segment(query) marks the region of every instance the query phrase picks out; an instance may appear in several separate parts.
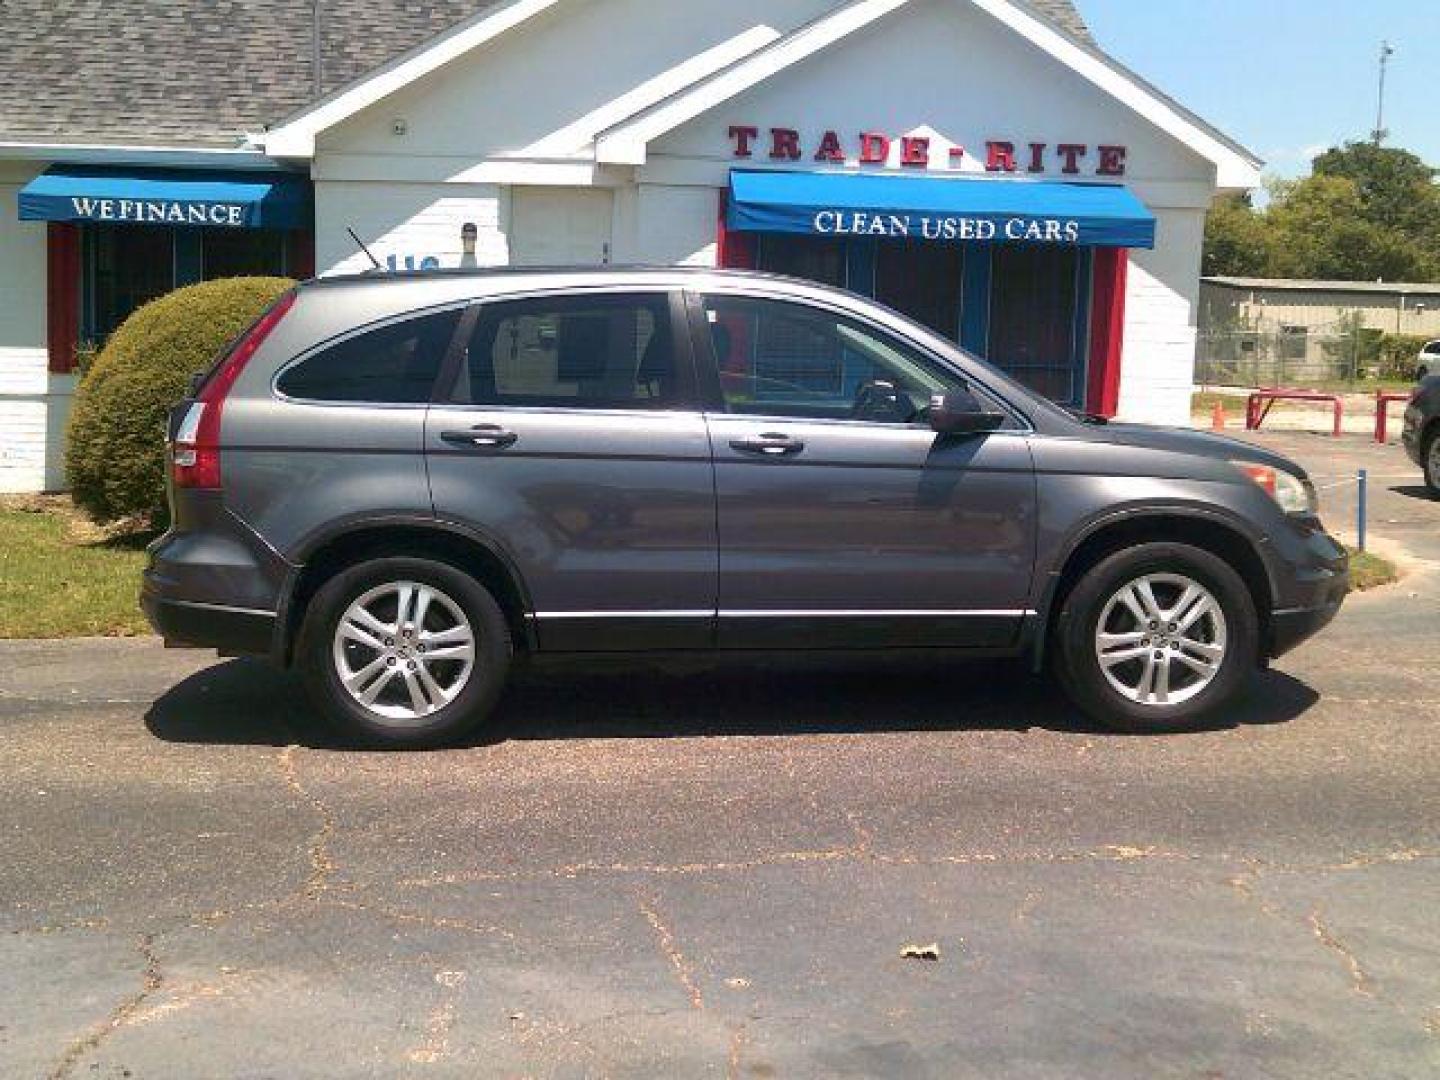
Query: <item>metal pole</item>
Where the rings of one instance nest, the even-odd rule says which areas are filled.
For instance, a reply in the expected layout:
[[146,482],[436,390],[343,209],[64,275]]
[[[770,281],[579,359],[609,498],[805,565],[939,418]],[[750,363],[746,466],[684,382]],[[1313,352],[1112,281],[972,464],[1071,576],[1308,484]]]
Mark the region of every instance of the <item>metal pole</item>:
[[1358,475],[1358,520],[1357,527],[1358,541],[1357,546],[1359,551],[1365,553],[1367,544],[1368,474],[1367,469],[1360,469]]
[[1380,56],[1379,93],[1378,98],[1377,120],[1374,135],[1375,144],[1379,147],[1384,141],[1388,134],[1384,127],[1384,118],[1387,71],[1390,58],[1394,55],[1395,51],[1388,41],[1382,41]]

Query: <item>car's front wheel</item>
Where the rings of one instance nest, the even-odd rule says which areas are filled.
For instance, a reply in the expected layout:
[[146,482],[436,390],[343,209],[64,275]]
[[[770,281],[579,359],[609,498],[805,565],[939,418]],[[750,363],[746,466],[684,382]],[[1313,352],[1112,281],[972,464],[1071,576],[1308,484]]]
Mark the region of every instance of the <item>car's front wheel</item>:
[[425,748],[452,742],[471,731],[490,711],[503,688],[513,654],[507,619],[489,592],[473,578],[447,563],[415,558],[385,558],[356,565],[331,578],[317,593],[309,608],[300,642],[300,659],[310,694],[337,728],[365,744],[396,748]]
[[1258,620],[1251,595],[1244,582],[1226,562],[1205,550],[1178,543],[1151,543],[1114,553],[1090,570],[1069,594],[1056,625],[1059,672],[1066,691],[1085,713],[1098,722],[1119,730],[1148,733],[1187,730],[1211,716],[1235,695],[1258,666]]
[[1429,435],[1423,451],[1424,473],[1426,484],[1433,495],[1440,496],[1440,425],[1431,425],[1436,428]]

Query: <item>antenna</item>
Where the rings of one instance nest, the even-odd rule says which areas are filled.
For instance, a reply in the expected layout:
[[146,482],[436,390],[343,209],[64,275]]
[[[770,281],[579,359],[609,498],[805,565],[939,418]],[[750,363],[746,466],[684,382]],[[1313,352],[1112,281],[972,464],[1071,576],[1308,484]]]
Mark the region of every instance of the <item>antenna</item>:
[[1396,51],[1389,41],[1385,40],[1381,45],[1379,63],[1379,85],[1378,106],[1376,126],[1373,137],[1376,146],[1383,144],[1389,134],[1384,125],[1385,102],[1387,74],[1389,64]]
[[348,234],[370,261],[373,265],[373,268],[378,271],[383,271],[384,267],[359,236],[352,227],[347,227]]

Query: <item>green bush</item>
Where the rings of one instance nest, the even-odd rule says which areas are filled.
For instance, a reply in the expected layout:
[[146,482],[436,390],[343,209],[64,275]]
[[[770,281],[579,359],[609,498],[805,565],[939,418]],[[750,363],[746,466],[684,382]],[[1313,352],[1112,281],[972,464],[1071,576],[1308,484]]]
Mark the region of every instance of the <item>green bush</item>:
[[1378,365],[1380,378],[1388,380],[1399,380],[1406,381],[1414,379],[1417,371],[1420,352],[1429,339],[1422,336],[1386,334],[1381,340]]
[[248,327],[280,294],[295,284],[288,279],[256,277],[219,280],[183,288],[141,307],[112,335],[79,383],[69,427],[66,465],[68,482],[77,504],[100,523],[140,515],[160,522],[165,516],[164,437],[168,412],[185,397],[192,376],[207,369],[224,346]]

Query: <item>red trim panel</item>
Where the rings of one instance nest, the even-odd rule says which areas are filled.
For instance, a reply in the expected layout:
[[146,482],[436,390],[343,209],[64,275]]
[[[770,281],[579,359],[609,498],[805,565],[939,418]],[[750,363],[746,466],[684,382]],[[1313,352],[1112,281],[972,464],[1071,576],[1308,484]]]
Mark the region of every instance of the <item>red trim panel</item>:
[[758,257],[756,237],[753,233],[732,231],[728,228],[727,217],[729,192],[723,189],[719,192],[717,226],[717,267],[727,269],[756,269]]
[[47,237],[47,321],[48,367],[52,374],[67,374],[76,369],[76,352],[79,340],[81,267],[79,226],[71,223],[49,222]]
[[1089,366],[1086,402],[1086,411],[1100,416],[1114,417],[1118,411],[1123,349],[1129,258],[1128,250],[1120,248],[1101,248],[1094,253]]

